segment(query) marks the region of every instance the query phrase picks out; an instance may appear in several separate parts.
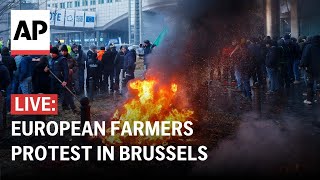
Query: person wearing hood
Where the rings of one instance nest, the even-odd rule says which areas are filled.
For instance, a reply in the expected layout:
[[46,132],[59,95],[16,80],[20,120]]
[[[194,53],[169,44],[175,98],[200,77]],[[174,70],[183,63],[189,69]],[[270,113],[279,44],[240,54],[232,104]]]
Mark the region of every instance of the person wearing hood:
[[306,70],[307,76],[307,99],[303,102],[306,104],[311,105],[313,104],[314,92],[314,87],[316,84],[316,91],[320,91],[320,35],[317,35],[312,38],[311,44],[307,45],[304,50],[302,56],[301,67],[302,67]]
[[8,87],[10,83],[10,76],[8,68],[4,65],[2,61],[2,57],[0,53],[0,130],[5,127],[2,127],[4,123],[4,113],[6,113],[7,112],[3,112],[4,108],[5,98],[6,95],[5,92]]
[[8,68],[10,76],[11,81],[13,77],[13,72],[17,70],[16,62],[15,62],[14,58],[10,55],[9,50],[7,47],[3,47],[1,53],[2,57],[2,61],[4,65]]
[[78,46],[74,44],[73,46],[72,44],[71,51],[70,53],[69,53],[72,58],[77,59],[78,53]]
[[106,50],[105,51],[105,47],[101,47],[99,51],[97,53],[97,59],[100,61],[102,61],[102,57],[104,54]]
[[52,94],[59,94],[63,100],[62,88],[66,86],[68,81],[69,71],[67,59],[59,53],[59,51],[57,47],[53,47],[50,51],[51,59],[49,62],[49,68],[47,67],[45,68],[45,72],[49,72],[49,70],[58,78],[63,82],[61,83],[52,75],[50,75],[50,81],[51,83],[50,90]]

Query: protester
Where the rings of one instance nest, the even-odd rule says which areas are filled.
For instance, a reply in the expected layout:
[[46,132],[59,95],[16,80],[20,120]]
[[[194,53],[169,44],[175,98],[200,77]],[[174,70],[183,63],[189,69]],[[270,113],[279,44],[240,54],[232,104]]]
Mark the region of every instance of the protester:
[[271,95],[275,93],[279,90],[279,73],[278,69],[279,65],[279,50],[272,41],[270,41],[270,40],[266,42],[267,52],[265,65],[266,65],[267,72],[269,83],[269,91],[265,94],[270,95]]
[[304,50],[303,53],[302,58],[301,67],[305,68],[307,75],[307,98],[304,102],[305,104],[312,105],[315,92],[314,91],[314,84],[319,91],[320,87],[320,60],[319,62],[320,56],[320,37],[319,35],[312,37],[312,41],[311,44],[307,45]]
[[235,76],[237,83],[237,91],[242,92],[243,90],[243,86],[241,77],[240,66],[241,60],[243,56],[244,49],[245,44],[244,43],[246,42],[240,42],[240,44],[237,40],[233,40],[232,43],[234,50],[231,52],[230,57],[231,58],[234,65],[235,72]]
[[[61,49],[61,53],[63,57],[67,59],[68,71],[68,76],[66,88],[67,88],[71,91],[73,91],[74,87],[73,74],[76,73],[77,73],[77,64],[75,59],[71,57],[72,56],[68,53],[68,49],[66,45],[63,45]],[[75,102],[74,104],[74,99],[73,95],[67,90],[65,89],[61,92],[65,93],[63,95],[64,97],[62,102],[62,106],[63,110],[70,110],[70,108],[71,108],[73,112],[77,112],[76,109]]]
[[76,89],[77,94],[82,94],[84,90],[84,83],[85,79],[84,78],[85,62],[87,61],[87,57],[83,50],[81,45],[79,45],[78,48],[78,55],[76,59],[78,66],[78,83],[76,79],[75,83]]
[[74,45],[71,46],[71,52],[69,53],[72,58],[77,59],[78,53],[78,46],[74,44]]
[[[53,47],[50,51],[51,56],[51,60],[49,62],[49,67],[45,68],[45,72],[50,72],[50,92],[53,94],[58,94],[63,103],[63,100],[64,90],[66,90],[62,88],[65,87],[67,84],[68,80],[69,70],[68,66],[67,59],[59,53],[59,51],[57,47]],[[62,82],[61,84],[59,81],[59,80]]]
[[87,59],[88,73],[88,81],[89,79],[93,81],[93,85],[94,87],[93,91],[97,91],[100,87],[100,82],[99,82],[101,74],[101,72],[99,71],[101,68],[101,66],[99,62],[98,63],[97,54],[97,48],[95,45],[91,45],[89,51],[88,50],[87,55],[88,61]]
[[15,60],[10,54],[9,52],[9,48],[5,47],[3,47],[1,52],[2,56],[2,60],[4,65],[8,68],[10,76],[10,79],[11,81],[6,91],[7,93],[7,103],[6,101],[7,107],[6,107],[8,111],[9,112],[10,112],[11,106],[10,107],[11,101],[11,96],[13,84],[13,72],[17,70],[17,68]]
[[102,56],[104,55],[105,51],[105,47],[101,47],[97,54],[97,59],[100,61],[102,61]]
[[119,85],[120,81],[124,80],[122,79],[120,79],[120,74],[122,69],[123,75],[122,73],[122,78],[124,78],[125,71],[124,70],[124,57],[127,52],[127,48],[126,46],[122,46],[119,52],[116,56],[114,62],[115,79],[115,85],[114,89],[115,91],[119,90],[120,84]]
[[[103,69],[103,76],[102,91],[106,91],[106,90],[109,86],[109,90],[111,91],[113,90],[114,82],[114,62],[116,54],[113,52],[112,51],[110,46],[104,53],[102,57]],[[109,82],[109,77],[110,79],[110,85]]]
[[249,45],[248,46],[249,54],[250,54],[253,61],[255,67],[253,69],[253,75],[252,73],[254,83],[254,87],[258,87],[263,85],[263,76],[262,69],[264,64],[263,60],[265,59],[262,56],[262,52],[261,47],[259,43],[257,38],[252,38]]
[[48,67],[48,59],[46,56],[42,56],[40,59],[40,60],[36,65],[34,69],[34,73],[33,73],[32,77],[33,93],[38,94],[40,93],[45,94],[49,94],[50,92],[50,80],[49,76],[50,74],[49,72],[45,72],[46,67]]
[[140,59],[143,58],[144,54],[143,44],[140,44],[138,49],[136,51],[137,54]]
[[144,68],[146,71],[149,67],[150,62],[148,61],[150,61],[148,56],[152,53],[152,46],[149,40],[145,40],[144,43]]
[[19,68],[19,86],[22,92],[22,94],[30,94],[32,91],[32,60],[31,56],[26,56],[26,55],[22,57]]
[[4,117],[4,113],[7,113],[3,111],[4,109],[6,93],[5,92],[8,87],[10,83],[10,74],[8,68],[3,64],[2,60],[2,56],[0,54],[0,130],[4,128],[3,125]]
[[134,73],[136,65],[135,62],[136,64],[136,51],[133,49],[132,49],[128,51],[124,57],[124,66],[126,74],[125,81],[125,85],[123,86],[126,86],[126,83],[131,80],[135,78]]

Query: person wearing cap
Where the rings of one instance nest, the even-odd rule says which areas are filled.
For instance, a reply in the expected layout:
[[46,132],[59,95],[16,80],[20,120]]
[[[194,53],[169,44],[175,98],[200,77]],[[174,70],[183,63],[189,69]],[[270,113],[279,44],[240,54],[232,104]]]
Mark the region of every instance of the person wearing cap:
[[[61,48],[61,53],[67,60],[69,71],[67,83],[67,87],[71,90],[73,89],[73,83],[74,83],[73,79],[73,75],[76,74],[77,74],[77,63],[75,59],[71,57],[72,56],[68,53],[68,49],[66,45],[63,45]],[[70,94],[70,92],[66,90],[63,90],[64,96],[62,103],[62,106],[63,110],[69,110],[70,108],[74,111],[72,112],[76,112],[76,108],[72,94]]]
[[3,118],[5,112],[3,112],[5,100],[5,92],[8,87],[10,83],[10,76],[8,68],[4,65],[2,61],[2,57],[0,53],[0,130],[4,127],[2,127],[4,119]]
[[67,86],[68,78],[69,74],[69,70],[68,66],[67,59],[59,53],[59,51],[57,47],[53,47],[50,51],[51,60],[49,62],[49,68],[47,67],[45,68],[45,72],[47,72],[50,70],[56,77],[62,81],[62,83],[61,83],[52,75],[50,76],[51,82],[51,93],[55,94],[59,94],[63,101],[63,92],[62,94],[63,89],[62,88],[66,86]]

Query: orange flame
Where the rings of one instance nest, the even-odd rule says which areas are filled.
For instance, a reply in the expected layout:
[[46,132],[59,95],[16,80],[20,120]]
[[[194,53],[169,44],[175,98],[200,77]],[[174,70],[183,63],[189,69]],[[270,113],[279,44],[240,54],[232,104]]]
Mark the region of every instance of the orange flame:
[[[114,121],[120,121],[120,130],[126,120],[127,120],[132,128],[134,121],[139,121],[144,122],[148,121],[152,122],[159,121],[176,121],[185,122],[193,119],[192,115],[195,113],[193,111],[185,108],[178,108],[179,103],[177,99],[178,88],[177,84],[173,83],[169,85],[160,85],[157,80],[135,80],[130,82],[128,87],[130,95],[131,95],[122,107],[118,108],[115,112],[112,119]],[[130,137],[120,136],[120,132],[113,136],[109,135],[103,138],[103,142],[106,144],[120,144],[124,142],[134,144],[151,144],[149,145],[162,144],[167,143],[168,140],[175,137],[148,136],[140,137]],[[111,133],[110,127],[107,131],[107,135]]]

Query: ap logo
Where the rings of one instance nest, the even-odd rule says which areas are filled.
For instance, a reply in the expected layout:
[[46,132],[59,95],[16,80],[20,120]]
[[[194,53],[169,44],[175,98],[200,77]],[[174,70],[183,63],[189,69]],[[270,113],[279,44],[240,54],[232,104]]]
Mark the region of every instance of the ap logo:
[[11,55],[48,55],[50,52],[50,10],[11,10]]

